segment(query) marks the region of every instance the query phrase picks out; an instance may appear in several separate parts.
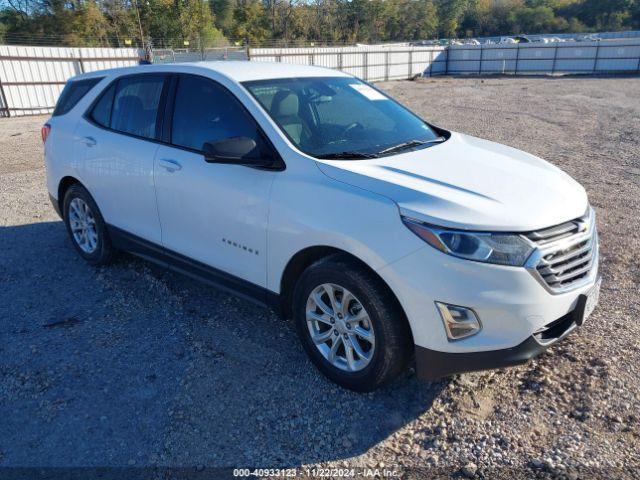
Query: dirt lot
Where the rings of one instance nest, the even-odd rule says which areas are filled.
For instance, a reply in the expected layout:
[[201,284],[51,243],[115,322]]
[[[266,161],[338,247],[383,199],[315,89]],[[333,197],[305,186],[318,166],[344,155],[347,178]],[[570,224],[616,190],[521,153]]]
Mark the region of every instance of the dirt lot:
[[84,264],[74,252],[46,196],[39,129],[44,118],[0,119],[0,466],[177,466],[198,467],[330,465],[398,468],[412,478],[435,474],[493,478],[544,476],[634,478],[640,465],[640,300],[640,82],[638,78],[556,79],[443,79],[383,84],[384,88],[425,117],[442,126],[525,149],[560,166],[584,185],[598,214],[604,279],[600,305],[584,328],[529,365],[505,371],[465,375],[435,384],[420,383],[410,375],[383,391],[365,395],[343,391],[323,379],[308,362],[295,337],[293,325],[254,305],[125,256],[108,268],[94,269]]

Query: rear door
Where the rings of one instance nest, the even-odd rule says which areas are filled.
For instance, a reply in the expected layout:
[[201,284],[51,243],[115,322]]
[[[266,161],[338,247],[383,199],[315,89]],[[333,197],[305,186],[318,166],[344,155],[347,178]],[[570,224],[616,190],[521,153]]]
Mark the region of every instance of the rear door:
[[76,131],[75,140],[80,143],[85,152],[82,179],[95,199],[107,223],[113,226],[147,240],[161,244],[161,235],[154,188],[154,160],[158,147],[159,118],[158,111],[163,97],[166,75],[158,74],[139,74],[119,78],[105,90]]
[[[69,174],[68,165],[77,159],[81,164],[84,158],[84,146],[78,142],[74,142],[74,133],[79,123],[79,119],[82,111],[78,107],[78,113],[70,113],[76,106],[94,88],[98,89],[97,85],[105,77],[96,77],[85,79],[68,81],[59,97],[51,117],[46,123],[49,127],[49,134],[44,145],[47,174],[47,185],[50,193],[57,198],[59,183],[62,177]],[[58,199],[62,205],[63,199]]]
[[[259,145],[264,143],[264,138],[253,120],[233,94],[209,78],[193,75],[180,75],[176,77],[174,110],[169,114],[170,130],[167,139],[172,144],[160,146],[156,154],[155,178],[158,207],[162,228],[162,244],[170,250],[260,286],[266,285],[266,236],[270,188],[277,172],[238,165],[207,163],[202,152],[204,143],[240,136],[254,139]],[[242,289],[243,285],[233,285],[237,289]],[[235,278],[226,278],[231,284]]]

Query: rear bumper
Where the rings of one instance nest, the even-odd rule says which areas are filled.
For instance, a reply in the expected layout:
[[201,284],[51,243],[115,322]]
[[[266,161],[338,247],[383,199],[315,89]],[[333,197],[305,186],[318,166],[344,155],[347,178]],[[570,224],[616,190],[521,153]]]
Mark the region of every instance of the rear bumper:
[[521,343],[511,348],[478,352],[460,353],[441,352],[415,345],[416,371],[417,377],[423,380],[433,380],[459,373],[494,369],[524,364],[544,351],[552,345],[564,338],[576,329],[581,321],[582,312],[580,305],[577,308],[551,323],[544,332],[534,334]]

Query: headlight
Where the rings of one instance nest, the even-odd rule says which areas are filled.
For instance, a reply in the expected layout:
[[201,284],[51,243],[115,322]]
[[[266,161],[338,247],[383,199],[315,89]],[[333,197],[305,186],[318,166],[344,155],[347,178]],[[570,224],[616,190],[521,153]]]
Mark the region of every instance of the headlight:
[[445,253],[462,258],[482,262],[513,266],[523,266],[535,248],[518,234],[508,234],[477,232],[470,232],[446,229],[425,224],[412,218],[402,217],[404,224],[419,237],[435,248]]

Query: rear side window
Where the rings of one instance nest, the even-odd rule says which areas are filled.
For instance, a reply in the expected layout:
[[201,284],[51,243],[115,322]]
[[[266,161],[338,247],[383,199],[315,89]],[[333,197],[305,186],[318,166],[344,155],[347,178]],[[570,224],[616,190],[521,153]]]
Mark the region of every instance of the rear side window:
[[232,137],[248,137],[261,144],[261,136],[252,120],[247,115],[237,99],[222,87],[210,80],[202,77],[187,75],[180,77],[176,93],[172,127],[172,144],[201,151],[205,143],[214,142]]
[[58,116],[66,114],[98,83],[102,80],[103,76],[102,77],[94,78],[72,81],[67,82],[60,96],[53,112],[52,116]]
[[119,80],[116,85],[110,117],[106,113],[109,98],[105,98],[105,104],[101,106],[100,111],[95,111],[100,104],[96,104],[96,108],[92,114],[98,116],[101,120],[96,119],[99,123],[108,119],[110,128],[122,132],[146,138],[156,138],[156,121],[165,77],[161,75],[139,75],[141,76],[127,77]]
[[115,84],[112,84],[101,96],[97,103],[95,105],[90,115],[93,121],[101,126],[109,128],[111,116],[113,101],[115,90]]

